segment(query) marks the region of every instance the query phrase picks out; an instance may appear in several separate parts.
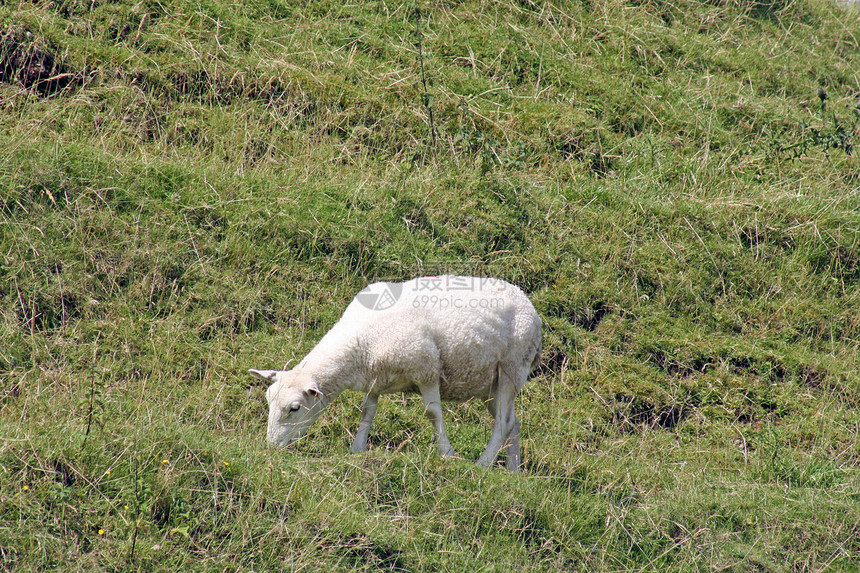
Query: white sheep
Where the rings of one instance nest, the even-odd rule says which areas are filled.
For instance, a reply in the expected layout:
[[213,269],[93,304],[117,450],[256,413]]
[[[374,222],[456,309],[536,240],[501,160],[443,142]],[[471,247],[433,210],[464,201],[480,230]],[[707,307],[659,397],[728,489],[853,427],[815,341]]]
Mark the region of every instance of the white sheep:
[[251,374],[271,383],[266,393],[269,409],[267,440],[273,444],[286,446],[301,438],[330,402],[346,389],[365,393],[362,416],[350,452],[364,452],[380,394],[420,391],[427,415],[434,428],[439,454],[444,457],[456,456],[444,429],[441,401],[484,400],[495,421],[491,439],[477,463],[485,467],[492,465],[505,444],[507,468],[516,471],[520,466],[519,425],[513,402],[541,357],[541,321],[530,301],[518,287],[499,279],[458,276],[420,277],[403,283],[373,283],[357,294],[338,322],[297,366],[290,371],[248,370]]

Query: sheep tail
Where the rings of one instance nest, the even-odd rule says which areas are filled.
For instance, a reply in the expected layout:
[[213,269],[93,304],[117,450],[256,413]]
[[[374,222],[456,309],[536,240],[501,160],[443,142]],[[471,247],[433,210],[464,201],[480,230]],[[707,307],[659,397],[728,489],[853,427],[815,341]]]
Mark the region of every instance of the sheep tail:
[[541,363],[542,347],[542,341],[537,344],[537,345],[535,354],[530,367],[530,371],[534,371],[538,369]]

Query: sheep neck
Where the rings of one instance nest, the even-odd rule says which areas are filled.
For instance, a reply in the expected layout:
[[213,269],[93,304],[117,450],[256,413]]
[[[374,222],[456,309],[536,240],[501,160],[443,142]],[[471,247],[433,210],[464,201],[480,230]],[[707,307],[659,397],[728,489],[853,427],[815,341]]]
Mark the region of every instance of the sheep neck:
[[299,367],[304,368],[309,368],[327,402],[330,402],[345,390],[363,390],[365,385],[364,351],[355,334],[328,333],[305,358]]

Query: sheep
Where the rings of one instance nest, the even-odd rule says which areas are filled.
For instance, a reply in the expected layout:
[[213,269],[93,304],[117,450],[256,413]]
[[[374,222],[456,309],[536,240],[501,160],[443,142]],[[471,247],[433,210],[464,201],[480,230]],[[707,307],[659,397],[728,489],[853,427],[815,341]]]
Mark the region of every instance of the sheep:
[[403,283],[378,282],[365,287],[351,302],[340,319],[295,368],[281,371],[249,369],[250,374],[271,384],[265,393],[269,407],[267,438],[271,444],[287,446],[301,438],[329,404],[346,389],[365,393],[360,422],[349,452],[364,452],[380,395],[392,393],[421,393],[427,418],[433,425],[438,452],[443,458],[456,457],[444,427],[441,400],[462,402],[474,397],[484,401],[495,422],[490,441],[476,463],[487,468],[495,462],[502,447],[506,445],[506,467],[518,472],[520,464],[520,425],[514,410],[514,400],[541,359],[541,320],[530,301],[519,288],[500,279],[445,275],[436,277],[419,277]]

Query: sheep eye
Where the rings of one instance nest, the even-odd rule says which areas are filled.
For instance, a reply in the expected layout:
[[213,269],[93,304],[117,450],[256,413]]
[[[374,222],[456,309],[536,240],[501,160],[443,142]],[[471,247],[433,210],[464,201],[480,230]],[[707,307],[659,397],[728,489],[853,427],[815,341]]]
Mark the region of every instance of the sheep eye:
[[297,412],[301,407],[301,405],[297,403],[293,403],[290,409],[291,414],[292,413]]

